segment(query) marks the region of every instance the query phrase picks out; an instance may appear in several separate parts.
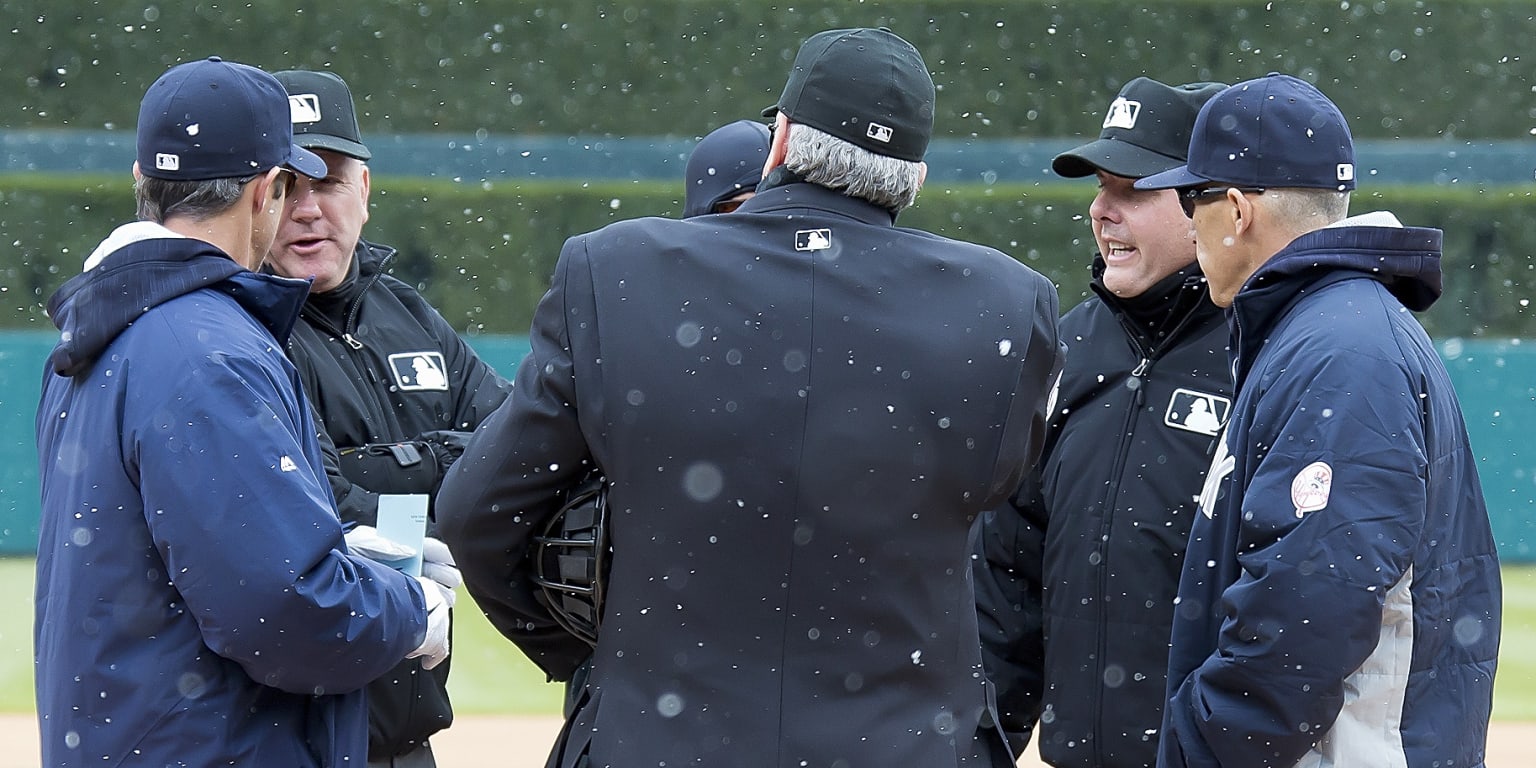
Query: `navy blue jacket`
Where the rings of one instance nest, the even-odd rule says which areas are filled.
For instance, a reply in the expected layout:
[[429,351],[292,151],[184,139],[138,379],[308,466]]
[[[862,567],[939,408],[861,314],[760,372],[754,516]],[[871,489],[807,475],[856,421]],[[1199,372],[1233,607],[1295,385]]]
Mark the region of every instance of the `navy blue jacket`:
[[57,291],[48,307],[63,336],[47,364],[37,418],[42,514],[37,567],[35,641],[38,710],[44,766],[247,765],[344,768],[363,764],[368,733],[363,688],[420,644],[426,626],[420,585],[387,567],[348,554],[323,470],[310,412],[282,345],[308,289],[306,283],[248,272],[212,245],[142,222],[114,233],[119,249]]
[[[456,555],[471,592],[496,626],[558,680],[592,653],[591,676],[551,760],[557,765],[718,765],[791,768],[806,765],[1012,766],[981,668],[967,541],[975,516],[1005,499],[1039,450],[1047,389],[1059,365],[1056,291],[1046,279],[999,251],[895,226],[891,212],[816,185],[790,183],[761,191],[734,213],[677,220],[650,218],[618,223],[567,241],[533,323],[530,353],[518,370],[513,396],[483,424],[445,482],[438,500],[439,528]],[[553,623],[530,579],[529,545],[591,461],[609,478],[613,558],[603,622],[595,652]]]
[[1435,348],[1409,310],[1423,311],[1440,295],[1440,231],[1432,229],[1353,225],[1305,233],[1266,262],[1237,294],[1230,316],[1237,394],[1232,416],[1209,473],[1187,552],[1173,631],[1160,766],[1482,766],[1500,631],[1501,588],[1497,557],[1475,465],[1456,395]]

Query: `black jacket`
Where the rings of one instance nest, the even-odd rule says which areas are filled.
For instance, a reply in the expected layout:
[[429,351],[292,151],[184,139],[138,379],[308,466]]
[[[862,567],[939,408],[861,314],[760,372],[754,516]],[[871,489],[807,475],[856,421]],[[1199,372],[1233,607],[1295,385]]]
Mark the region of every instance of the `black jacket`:
[[[472,430],[507,397],[511,385],[485,364],[414,288],[383,272],[395,250],[360,240],[355,251],[351,274],[333,291],[309,295],[289,342],[289,350],[328,445],[326,468],[344,522],[373,525],[376,520],[379,493],[435,493],[442,474]],[[368,688],[371,760],[403,753],[451,723],[452,712],[446,691],[449,661],[424,672],[419,660],[408,659]]]
[[[1133,300],[1121,300],[1103,288],[1097,263],[1093,296],[1066,314],[1060,326],[1069,351],[1052,413],[1043,460],[1009,505],[988,518],[982,539],[989,570],[977,574],[978,601],[989,672],[997,681],[1006,728],[1021,739],[1039,715],[1041,756],[1054,766],[1152,766],[1156,760],[1173,606],[1186,539],[1215,440],[1232,404],[1224,313],[1210,301],[1197,265],[1173,274]],[[1044,582],[1043,639],[1039,591]]]
[[531,351],[517,372],[517,394],[481,427],[445,482],[438,501],[440,531],[455,551],[472,595],[499,629],[556,679],[565,679],[592,649],[556,627],[531,584],[528,545],[593,460],[610,480],[612,573],[589,683],[551,757],[551,765],[831,765],[1011,766],[981,667],[968,564],[968,533],[978,513],[1005,500],[1038,450],[1046,394],[1059,362],[1056,291],[1046,279],[999,251],[895,226],[890,212],[815,185],[794,182],[764,189],[734,213],[681,220],[638,218],[568,240],[532,326]]

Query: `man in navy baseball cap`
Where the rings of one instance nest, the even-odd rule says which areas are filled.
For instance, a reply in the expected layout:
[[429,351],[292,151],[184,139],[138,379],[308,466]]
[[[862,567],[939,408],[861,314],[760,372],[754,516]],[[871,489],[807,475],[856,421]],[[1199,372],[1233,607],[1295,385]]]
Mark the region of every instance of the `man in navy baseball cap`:
[[1427,310],[1441,294],[1441,230],[1404,226],[1388,212],[1347,215],[1356,177],[1350,132],[1340,110],[1314,87],[1294,77],[1276,74],[1234,85],[1201,109],[1186,166],[1138,182],[1137,186],[1179,189],[1194,224],[1197,254],[1216,304],[1227,308],[1234,399],[1212,458],[1188,537],[1169,638],[1168,695],[1158,741],[1158,766],[1356,765],[1366,756],[1383,766],[1483,765],[1499,647],[1501,574],[1477,467],[1453,384],[1435,346],[1413,314]]
[[225,61],[217,56],[172,67],[150,86],[142,100],[137,131],[137,164],[142,175],[168,180],[191,181],[225,178],[244,178],[282,165],[312,178],[325,178],[326,165],[317,155],[293,143],[288,96],[281,83],[269,73],[247,65]]
[[770,143],[771,134],[766,125],[752,120],[739,120],[716,129],[702,139],[692,151],[686,164],[684,218],[714,213],[730,212],[753,195],[761,178]]
[[[1194,125],[1186,164],[1136,181],[1135,189],[1177,189],[1184,212],[1195,224],[1197,257],[1207,278],[1214,303],[1228,307],[1243,284],[1269,258],[1301,233],[1335,222],[1347,216],[1348,194],[1356,185],[1352,136],[1341,111],[1314,86],[1290,75],[1272,73],[1264,77],[1242,82],[1222,91],[1203,106]],[[1252,196],[1289,200],[1286,212],[1311,211],[1307,217],[1264,216],[1268,208],[1254,205]],[[1196,216],[1197,208],[1219,208],[1204,216]],[[1212,205],[1223,200],[1231,206]]]
[[[36,441],[40,459],[36,687],[44,766],[123,760],[158,765],[364,766],[370,734],[365,686],[412,657],[430,670],[448,657],[453,590],[362,557],[346,543],[319,442],[321,431],[298,370],[285,354],[311,283],[256,271],[272,245],[298,176],[325,177],[326,164],[293,144],[288,95],[274,77],[252,67],[209,59],[173,67],[150,86],[142,102],[133,185],[138,220],[116,228],[48,302],[48,315],[60,331],[43,377]],[[113,512],[81,520],[91,508]]]

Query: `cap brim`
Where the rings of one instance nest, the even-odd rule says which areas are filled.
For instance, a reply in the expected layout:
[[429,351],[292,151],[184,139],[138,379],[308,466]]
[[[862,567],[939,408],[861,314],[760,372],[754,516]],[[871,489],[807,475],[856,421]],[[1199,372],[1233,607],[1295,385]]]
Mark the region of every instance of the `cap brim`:
[[301,147],[313,150],[327,150],[339,153],[356,159],[365,161],[371,159],[371,151],[361,143],[338,137],[319,133],[294,133],[294,143]]
[[764,117],[775,117],[780,110],[780,106],[776,104],[764,109],[760,114]]
[[324,160],[309,150],[295,144],[291,146],[291,154],[285,165],[295,171],[313,179],[324,179],[328,173],[328,169]]
[[1183,160],[1156,152],[1125,141],[1113,139],[1099,139],[1056,156],[1052,162],[1052,169],[1056,174],[1068,178],[1078,178],[1094,175],[1098,170],[1124,178],[1138,179],[1169,170],[1183,164]]
[[1135,189],[1148,190],[1167,189],[1189,187],[1204,184],[1211,181],[1194,174],[1189,170],[1187,165],[1181,165],[1175,168],[1136,180],[1133,185]]

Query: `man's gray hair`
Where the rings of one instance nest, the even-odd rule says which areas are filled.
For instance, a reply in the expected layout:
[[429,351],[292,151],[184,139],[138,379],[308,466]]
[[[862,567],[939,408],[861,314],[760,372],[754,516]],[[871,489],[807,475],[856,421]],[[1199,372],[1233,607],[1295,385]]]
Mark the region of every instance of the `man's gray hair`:
[[241,196],[244,184],[255,178],[227,178],[192,181],[167,180],[141,175],[134,184],[138,219],[162,224],[171,216],[183,216],[197,220],[217,215],[229,209]]
[[814,183],[898,212],[913,205],[922,180],[921,163],[876,154],[804,124],[791,123],[784,163],[787,169]]
[[1347,217],[1350,192],[1326,189],[1291,188],[1269,189],[1265,195],[1268,209],[1281,220],[1287,222],[1299,233],[1330,225]]

